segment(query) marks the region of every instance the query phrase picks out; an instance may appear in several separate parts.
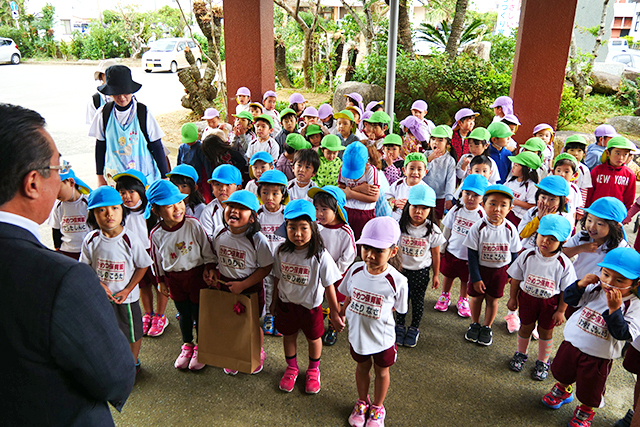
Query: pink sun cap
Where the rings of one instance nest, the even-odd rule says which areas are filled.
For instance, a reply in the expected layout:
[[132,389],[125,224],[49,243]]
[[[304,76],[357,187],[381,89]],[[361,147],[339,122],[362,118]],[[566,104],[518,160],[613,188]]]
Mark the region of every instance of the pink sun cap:
[[618,134],[613,126],[612,126],[608,124],[604,124],[597,126],[594,132],[595,137],[613,137],[618,136]]
[[250,98],[251,94],[250,90],[246,87],[239,87],[235,95],[236,97],[241,95],[248,96],[249,96]]
[[306,107],[301,117],[319,117],[319,115],[318,111],[315,107],[309,106],[310,107]]
[[425,101],[421,100],[417,100],[412,104],[411,109],[411,110],[426,111],[428,111],[428,105]]
[[383,216],[374,218],[368,221],[363,228],[360,239],[355,244],[367,245],[379,249],[386,249],[398,244],[401,234],[399,223],[391,217],[387,216]]
[[302,104],[306,102],[306,101],[303,95],[299,93],[294,93],[290,95],[289,100],[289,104]]
[[333,114],[333,110],[331,105],[327,103],[320,105],[317,112],[318,112],[318,117],[321,119],[325,119]]
[[207,108],[204,113],[204,115],[200,118],[206,120],[207,120],[215,118],[220,116],[218,110],[214,108]]
[[266,98],[271,97],[277,98],[275,91],[269,90],[265,92],[263,96],[263,103]]

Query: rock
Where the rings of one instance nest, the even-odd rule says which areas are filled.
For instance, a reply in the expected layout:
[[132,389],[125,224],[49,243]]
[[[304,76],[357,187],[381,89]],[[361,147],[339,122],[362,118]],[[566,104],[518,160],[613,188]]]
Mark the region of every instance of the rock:
[[614,62],[594,62],[592,72],[602,72],[619,76],[623,74],[625,68],[625,64]]
[[463,52],[464,52],[472,56],[478,57],[480,59],[486,61],[490,61],[491,42],[483,41],[482,42],[469,44],[463,48]]
[[574,135],[578,135],[582,136],[586,139],[589,144],[595,143],[595,137],[593,133],[588,133],[569,131],[557,131],[554,141],[562,143],[561,144],[564,148],[564,141],[570,136]]
[[595,93],[608,94],[614,94],[618,92],[621,81],[621,77],[611,74],[603,72],[593,72],[591,76],[593,82],[592,86]]
[[613,117],[608,120],[608,123],[614,127],[617,132],[634,135],[640,135],[640,117],[634,116],[616,116],[618,117]]
[[340,84],[335,90],[333,98],[333,109],[335,113],[344,109],[346,104],[346,99],[344,95],[355,92],[360,94],[363,98],[363,107],[366,107],[367,104],[372,101],[379,101],[385,99],[385,92],[383,88],[377,85],[373,85],[354,81],[351,81]]
[[634,82],[640,77],[640,73],[630,70],[626,69],[625,70],[623,74],[623,77]]

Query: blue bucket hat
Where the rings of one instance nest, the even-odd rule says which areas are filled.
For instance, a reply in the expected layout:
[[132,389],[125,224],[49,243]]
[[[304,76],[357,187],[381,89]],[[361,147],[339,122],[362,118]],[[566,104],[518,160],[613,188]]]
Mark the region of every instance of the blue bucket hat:
[[466,177],[462,185],[461,190],[471,191],[481,196],[483,196],[487,187],[488,187],[488,182],[487,178],[482,175],[476,174],[471,174]]
[[150,185],[145,192],[148,202],[144,212],[144,218],[148,219],[151,213],[152,205],[166,206],[175,204],[185,199],[188,195],[181,193],[176,185],[169,181],[165,180],[157,180]]
[[568,197],[570,192],[569,183],[563,178],[557,175],[549,175],[541,180],[536,186],[536,187],[553,195],[557,196],[561,196]]
[[193,179],[194,183],[197,183],[199,179],[199,176],[196,170],[193,166],[186,164],[180,164],[172,169],[169,173],[166,174],[167,177],[171,177],[173,175],[178,175],[188,177]]
[[344,152],[342,161],[343,161],[340,173],[344,178],[356,180],[362,177],[366,169],[366,166],[369,159],[368,151],[365,145],[359,142],[353,142],[347,146]]
[[593,202],[589,207],[584,209],[584,211],[602,219],[611,220],[621,223],[626,217],[628,213],[625,205],[619,200],[613,197],[602,197]]
[[316,210],[313,204],[309,201],[305,199],[296,199],[287,204],[284,210],[284,218],[285,220],[298,218],[302,216],[308,216],[312,221],[316,221]]
[[67,173],[61,173],[59,174],[61,182],[65,180],[70,178],[74,179],[75,184],[78,188],[78,191],[82,194],[89,195],[93,190],[85,183],[75,175],[73,169],[69,169]]
[[100,207],[122,205],[123,202],[119,192],[112,187],[108,186],[102,186],[91,192],[88,198],[88,209],[92,209]]
[[242,185],[242,177],[241,173],[238,168],[232,165],[228,164],[224,164],[218,166],[213,170],[211,178],[207,181],[210,183],[214,181],[229,185],[230,184]]
[[500,193],[508,197],[513,200],[514,197],[513,192],[510,188],[504,185],[500,184],[494,184],[496,185],[491,185],[486,188],[485,191],[484,195],[486,196],[492,193]]
[[231,194],[227,200],[221,203],[227,204],[230,203],[236,203],[242,205],[251,210],[255,212],[259,209],[259,202],[257,197],[251,191],[245,190],[239,190]]
[[570,237],[572,229],[572,225],[566,218],[561,215],[544,215],[540,221],[537,233],[540,235],[545,236],[550,235],[555,237],[560,242],[564,242]]
[[612,250],[607,253],[603,261],[597,264],[597,266],[609,269],[615,271],[625,277],[632,280],[640,278],[640,254],[635,249],[628,247],[619,248],[621,247]]
[[344,207],[346,203],[346,196],[343,190],[336,186],[328,185],[321,188],[315,187],[311,188],[307,191],[307,195],[312,198],[318,193],[321,192],[327,193],[334,197],[337,203],[338,207],[338,214],[344,223],[348,225],[348,216],[346,211]]
[[260,160],[266,163],[273,163],[274,161],[273,157],[268,152],[264,151],[259,151],[252,155],[252,156],[249,161],[249,164],[252,165],[257,161]]
[[112,179],[116,182],[121,178],[121,177],[126,176],[132,177],[140,181],[145,189],[148,187],[148,182],[146,176],[141,172],[135,169],[129,169],[124,172],[115,175]]
[[436,193],[430,186],[426,185],[419,184],[411,187],[409,191],[408,200],[409,204],[414,205],[418,205],[430,207],[436,207]]

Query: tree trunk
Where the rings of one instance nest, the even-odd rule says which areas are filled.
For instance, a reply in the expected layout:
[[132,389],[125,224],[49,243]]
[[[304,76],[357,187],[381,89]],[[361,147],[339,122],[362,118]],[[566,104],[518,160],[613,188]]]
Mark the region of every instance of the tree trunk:
[[181,105],[185,108],[193,110],[197,115],[202,116],[205,109],[210,108],[214,106],[213,101],[217,94],[217,88],[206,81],[200,76],[200,72],[196,65],[195,57],[188,47],[185,51],[185,56],[191,67],[182,69],[178,71],[178,78],[185,88],[186,93],[181,100]]
[[593,50],[592,51],[592,58],[590,59],[588,72],[590,72],[593,67],[595,60],[598,55],[598,51],[602,43],[602,40],[605,32],[605,28],[607,11],[609,0],[604,0],[603,4],[603,8],[601,18],[601,20],[597,34]]
[[334,54],[334,58],[332,61],[332,76],[335,77],[342,63],[342,59],[344,48],[344,39],[340,39],[337,44],[335,48]]
[[302,67],[304,79],[304,87],[308,89],[312,87],[311,71],[312,55],[312,48],[311,39],[313,35],[311,29],[304,29],[304,43],[303,50]]
[[286,88],[290,88],[292,86],[288,76],[286,61],[286,48],[283,41],[277,39],[279,38],[274,38],[275,60],[275,67],[276,75],[282,87]]
[[457,0],[454,18],[451,26],[451,30],[445,51],[448,55],[450,60],[454,60],[457,55],[457,51],[464,27],[464,23],[466,12],[468,5],[468,0]]
[[345,77],[345,82],[347,81],[351,81],[355,72],[356,61],[357,59],[358,53],[358,49],[354,46],[348,50],[348,64]]
[[404,51],[412,55],[413,53],[413,43],[411,33],[411,25],[408,12],[407,0],[400,0],[399,3],[398,26],[398,44],[403,46]]

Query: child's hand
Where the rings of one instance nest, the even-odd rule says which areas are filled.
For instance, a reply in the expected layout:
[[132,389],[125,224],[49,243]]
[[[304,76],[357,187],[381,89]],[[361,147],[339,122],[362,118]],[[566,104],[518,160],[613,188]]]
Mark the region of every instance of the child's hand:
[[538,212],[537,214],[538,218],[541,218],[546,215],[555,213],[557,211],[557,207],[549,208],[540,198],[537,203]]
[[117,293],[113,296],[116,304],[122,304],[126,299],[130,293],[132,289],[128,289],[126,288],[121,291]]
[[243,282],[237,281],[229,281],[231,282],[227,282],[227,287],[228,285],[230,291],[235,294],[240,294],[245,288]]
[[215,268],[205,268],[204,272],[203,273],[203,279],[208,286],[217,288],[219,289],[218,281],[217,280],[217,276]]
[[395,199],[395,201],[394,203],[397,209],[399,210],[403,210],[407,202],[407,199]]
[[434,289],[438,289],[440,286],[440,281],[439,274],[437,277],[435,274],[432,280],[432,288]]
[[338,312],[331,311],[329,317],[330,317],[330,321],[334,328],[337,332],[341,332],[344,328],[345,326],[344,322]]
[[596,252],[598,248],[598,244],[596,242],[592,242],[590,243],[585,243],[581,245],[578,246],[580,252],[587,252],[592,253]]
[[276,315],[277,311],[277,303],[278,299],[277,297],[273,297],[271,303],[269,307],[269,313],[273,314],[271,315]]
[[160,282],[159,285],[160,293],[165,296],[168,297],[170,296],[169,288],[168,287],[165,283],[166,282]]
[[599,278],[597,275],[593,274],[587,274],[584,278],[579,281],[577,286],[580,288],[586,288],[588,285],[597,283],[599,282]]
[[450,200],[446,200],[444,204],[444,207],[446,211],[450,210],[453,206],[453,202]]
[[445,151],[444,150],[434,149],[430,155],[428,157],[428,162],[431,162],[436,159],[440,157],[445,154]]
[[518,308],[518,302],[517,298],[512,298],[510,297],[507,303],[507,306],[508,310],[512,311],[516,311]]
[[483,281],[481,280],[482,281],[475,282],[474,281],[473,286],[476,292],[484,294],[486,289],[486,287]]
[[560,326],[566,321],[565,314],[566,313],[562,312],[556,311],[552,316],[552,322],[553,320],[555,327]]
[[472,158],[470,157],[465,157],[460,165],[460,167],[462,171],[466,171],[470,163]]
[[113,302],[117,302],[114,297],[108,286],[101,281],[100,283],[107,295],[109,301]]
[[622,295],[620,290],[616,288],[605,287],[604,289],[606,293],[607,301],[607,305],[609,309],[609,315],[620,308],[622,304]]

